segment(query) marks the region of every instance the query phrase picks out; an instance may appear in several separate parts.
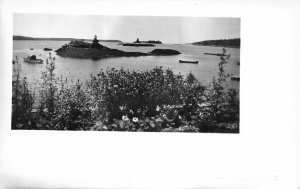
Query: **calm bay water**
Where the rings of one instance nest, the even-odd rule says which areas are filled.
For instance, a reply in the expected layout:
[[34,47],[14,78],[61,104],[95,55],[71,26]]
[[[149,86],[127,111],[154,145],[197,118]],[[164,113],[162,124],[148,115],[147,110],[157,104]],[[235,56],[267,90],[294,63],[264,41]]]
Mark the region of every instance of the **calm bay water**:
[[[149,52],[156,48],[164,48],[177,50],[183,54],[171,56],[157,56],[135,57],[110,58],[94,61],[87,59],[82,59],[64,58],[56,55],[54,51],[69,41],[58,41],[14,40],[13,43],[13,55],[14,59],[17,56],[21,65],[21,77],[27,77],[29,82],[40,81],[41,76],[41,72],[45,70],[45,61],[44,64],[32,64],[23,62],[23,57],[27,57],[29,55],[36,55],[37,57],[45,60],[49,56],[49,51],[44,51],[43,48],[47,47],[53,49],[52,54],[56,59],[55,64],[56,66],[55,73],[57,77],[63,76],[75,81],[78,79],[83,80],[89,79],[91,74],[97,74],[100,69],[113,68],[119,68],[123,67],[125,69],[145,71],[161,65],[164,69],[168,68],[172,69],[175,73],[179,73],[185,75],[191,72],[202,82],[207,84],[211,81],[213,77],[217,75],[218,69],[218,64],[220,61],[220,56],[204,55],[204,53],[222,53],[222,47],[216,47],[198,46],[187,44],[173,45],[175,44],[160,44],[153,47],[133,47],[123,46],[115,42],[103,42],[102,44],[110,48],[120,49],[124,51],[141,52]],[[230,48],[226,48],[231,57],[228,63],[225,67],[225,71],[227,74],[240,75],[240,68],[237,64],[237,61],[240,61],[240,49]],[[231,81],[230,79],[227,81],[228,87],[232,88],[239,89],[239,81]],[[179,63],[179,60],[199,61],[199,64],[185,64]],[[30,50],[31,47],[35,50]]]

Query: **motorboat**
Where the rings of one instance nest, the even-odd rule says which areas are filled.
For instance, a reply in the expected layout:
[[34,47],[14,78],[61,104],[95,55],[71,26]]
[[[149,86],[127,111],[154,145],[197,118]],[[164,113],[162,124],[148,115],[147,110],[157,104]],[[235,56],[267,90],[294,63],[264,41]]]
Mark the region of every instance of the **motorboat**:
[[25,58],[24,56],[24,62],[30,63],[41,64],[43,63],[43,60],[41,59],[37,59],[35,55],[31,55],[33,56],[29,56]]

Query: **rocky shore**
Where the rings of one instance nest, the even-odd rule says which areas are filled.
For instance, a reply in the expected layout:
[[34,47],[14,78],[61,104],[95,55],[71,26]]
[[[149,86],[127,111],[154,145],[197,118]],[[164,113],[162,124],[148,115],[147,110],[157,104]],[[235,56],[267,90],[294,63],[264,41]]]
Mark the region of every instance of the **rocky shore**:
[[170,49],[155,49],[151,52],[149,53],[135,52],[127,52],[115,49],[111,49],[98,43],[98,39],[94,39],[93,43],[89,43],[82,41],[74,40],[69,43],[64,45],[60,48],[55,51],[56,52],[58,56],[74,58],[91,59],[96,60],[104,58],[117,57],[128,57],[149,56],[153,55],[157,56],[176,55],[181,54],[178,51]]

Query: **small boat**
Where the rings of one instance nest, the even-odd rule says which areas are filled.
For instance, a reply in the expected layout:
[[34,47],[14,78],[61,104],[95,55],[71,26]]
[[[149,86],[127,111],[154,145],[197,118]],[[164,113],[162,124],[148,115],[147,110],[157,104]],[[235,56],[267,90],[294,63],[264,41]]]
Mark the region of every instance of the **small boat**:
[[52,49],[50,48],[45,48],[42,50],[47,51],[52,51]]
[[33,56],[29,56],[25,58],[24,56],[24,62],[30,63],[34,63],[41,64],[43,63],[43,60],[41,59],[36,59],[36,57],[34,54]]
[[238,75],[234,76],[231,76],[231,80],[240,81],[240,76]]
[[189,61],[179,60],[179,63],[187,63],[198,64],[198,61]]

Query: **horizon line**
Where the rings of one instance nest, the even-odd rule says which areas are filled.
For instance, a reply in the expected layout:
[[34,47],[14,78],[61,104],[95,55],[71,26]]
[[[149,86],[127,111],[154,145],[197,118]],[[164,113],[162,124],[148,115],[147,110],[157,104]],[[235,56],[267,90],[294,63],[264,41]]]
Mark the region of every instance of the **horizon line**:
[[[93,40],[93,38],[89,39],[89,38],[78,38],[78,37],[31,37],[31,36],[24,36],[24,35],[15,35],[13,34],[13,37],[16,37],[17,36],[17,37],[33,38],[33,39],[75,39],[76,40],[77,39],[77,40]],[[195,43],[195,42],[203,42],[203,41],[213,41],[213,40],[230,40],[230,39],[240,39],[240,37],[233,37],[233,38],[222,38],[222,39],[219,38],[218,39],[206,39],[206,40],[201,40],[201,41],[194,41],[194,42],[184,42],[184,43],[169,43],[169,44],[191,44],[191,43]],[[115,40],[116,41],[126,42],[120,39],[98,39],[98,40]],[[160,41],[164,43],[163,40],[158,39],[158,41]],[[149,40],[153,40],[153,39],[149,39]],[[23,39],[23,40],[26,40],[26,39]],[[157,40],[157,39],[154,39],[154,40]],[[141,41],[144,41],[144,40],[141,40]],[[165,44],[168,44],[168,43],[165,43]],[[133,41],[135,41],[134,39]],[[147,41],[147,40],[146,41]]]

